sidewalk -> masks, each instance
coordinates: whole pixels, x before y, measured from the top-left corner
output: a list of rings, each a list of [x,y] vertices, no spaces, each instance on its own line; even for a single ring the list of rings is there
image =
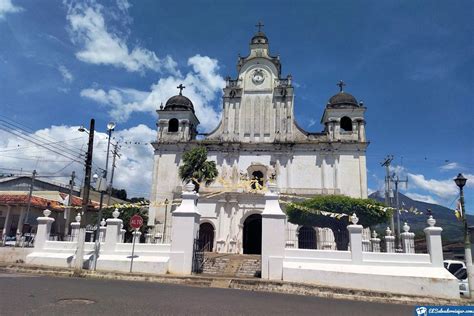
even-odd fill
[[[184,285],[202,287],[225,288],[290,294],[359,301],[387,303],[410,305],[472,305],[474,301],[466,299],[452,300],[429,298],[414,296],[396,295],[378,292],[355,290],[351,289],[333,288],[323,286],[289,282],[264,280],[256,278],[234,278],[205,275],[177,276],[175,275],[158,275],[138,273],[126,273],[82,270],[79,274],[72,269],[16,264],[0,263],[0,272],[15,273],[29,273],[39,275],[45,275],[61,277],[76,277],[96,279],[124,280],[133,281],[141,281]]]

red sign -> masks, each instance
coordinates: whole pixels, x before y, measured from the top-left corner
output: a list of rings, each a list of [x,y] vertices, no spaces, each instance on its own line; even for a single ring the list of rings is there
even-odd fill
[[[132,216],[129,223],[131,227],[135,229],[139,229],[143,224],[143,218],[137,214]]]

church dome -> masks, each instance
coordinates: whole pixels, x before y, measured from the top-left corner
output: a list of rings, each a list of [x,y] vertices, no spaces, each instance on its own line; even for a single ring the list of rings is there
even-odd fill
[[[264,44],[268,43],[268,39],[265,34],[261,31],[259,31],[252,37],[251,42],[251,44]]]
[[[328,106],[332,107],[336,106],[347,105],[358,106],[358,104],[356,98],[352,95],[343,91],[342,91],[337,94],[331,97],[328,102]]]
[[[190,99],[180,94],[181,95],[176,95],[170,98],[166,103],[164,110],[176,110],[181,111],[190,110],[194,113],[194,108],[193,104]]]

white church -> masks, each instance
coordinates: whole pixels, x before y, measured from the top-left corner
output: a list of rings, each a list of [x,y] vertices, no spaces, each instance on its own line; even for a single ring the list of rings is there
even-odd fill
[[[239,57],[237,68],[238,72],[236,79],[227,78],[223,93],[222,118],[215,130],[197,138],[199,121],[195,114],[192,101],[182,94],[182,85],[178,95],[172,97],[158,110],[157,139],[153,144],[154,150],[153,180],[148,225],[155,227],[155,233],[167,238],[171,224],[171,214],[181,196],[183,185],[178,173],[183,153],[196,146],[205,146],[208,151],[208,159],[215,161],[219,172],[219,179],[209,186],[201,186],[198,207],[201,214],[200,236],[207,244],[207,251],[227,253],[260,254],[261,250],[261,215],[264,205],[263,193],[245,189],[239,183],[253,178],[263,185],[270,181],[275,183],[282,197],[309,197],[317,195],[338,194],[359,198],[367,198],[366,151],[367,145],[364,114],[366,109],[355,97],[343,90],[344,82],[338,83],[340,92],[330,98],[321,116],[322,132],[313,133],[304,130],[295,122],[294,109],[294,89],[291,76],[282,77],[280,57],[271,55],[267,36],[260,29],[250,40],[250,51],[247,57]],[[288,227],[297,230],[299,226],[288,223]],[[163,206],[164,201],[170,202]]]

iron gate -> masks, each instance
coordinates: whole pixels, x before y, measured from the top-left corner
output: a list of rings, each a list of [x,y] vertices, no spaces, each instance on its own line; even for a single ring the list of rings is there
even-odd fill
[[[192,273],[202,273],[204,261],[204,253],[205,247],[206,245],[204,240],[199,240],[201,239],[197,238],[195,240],[194,238],[193,254],[192,269]]]

